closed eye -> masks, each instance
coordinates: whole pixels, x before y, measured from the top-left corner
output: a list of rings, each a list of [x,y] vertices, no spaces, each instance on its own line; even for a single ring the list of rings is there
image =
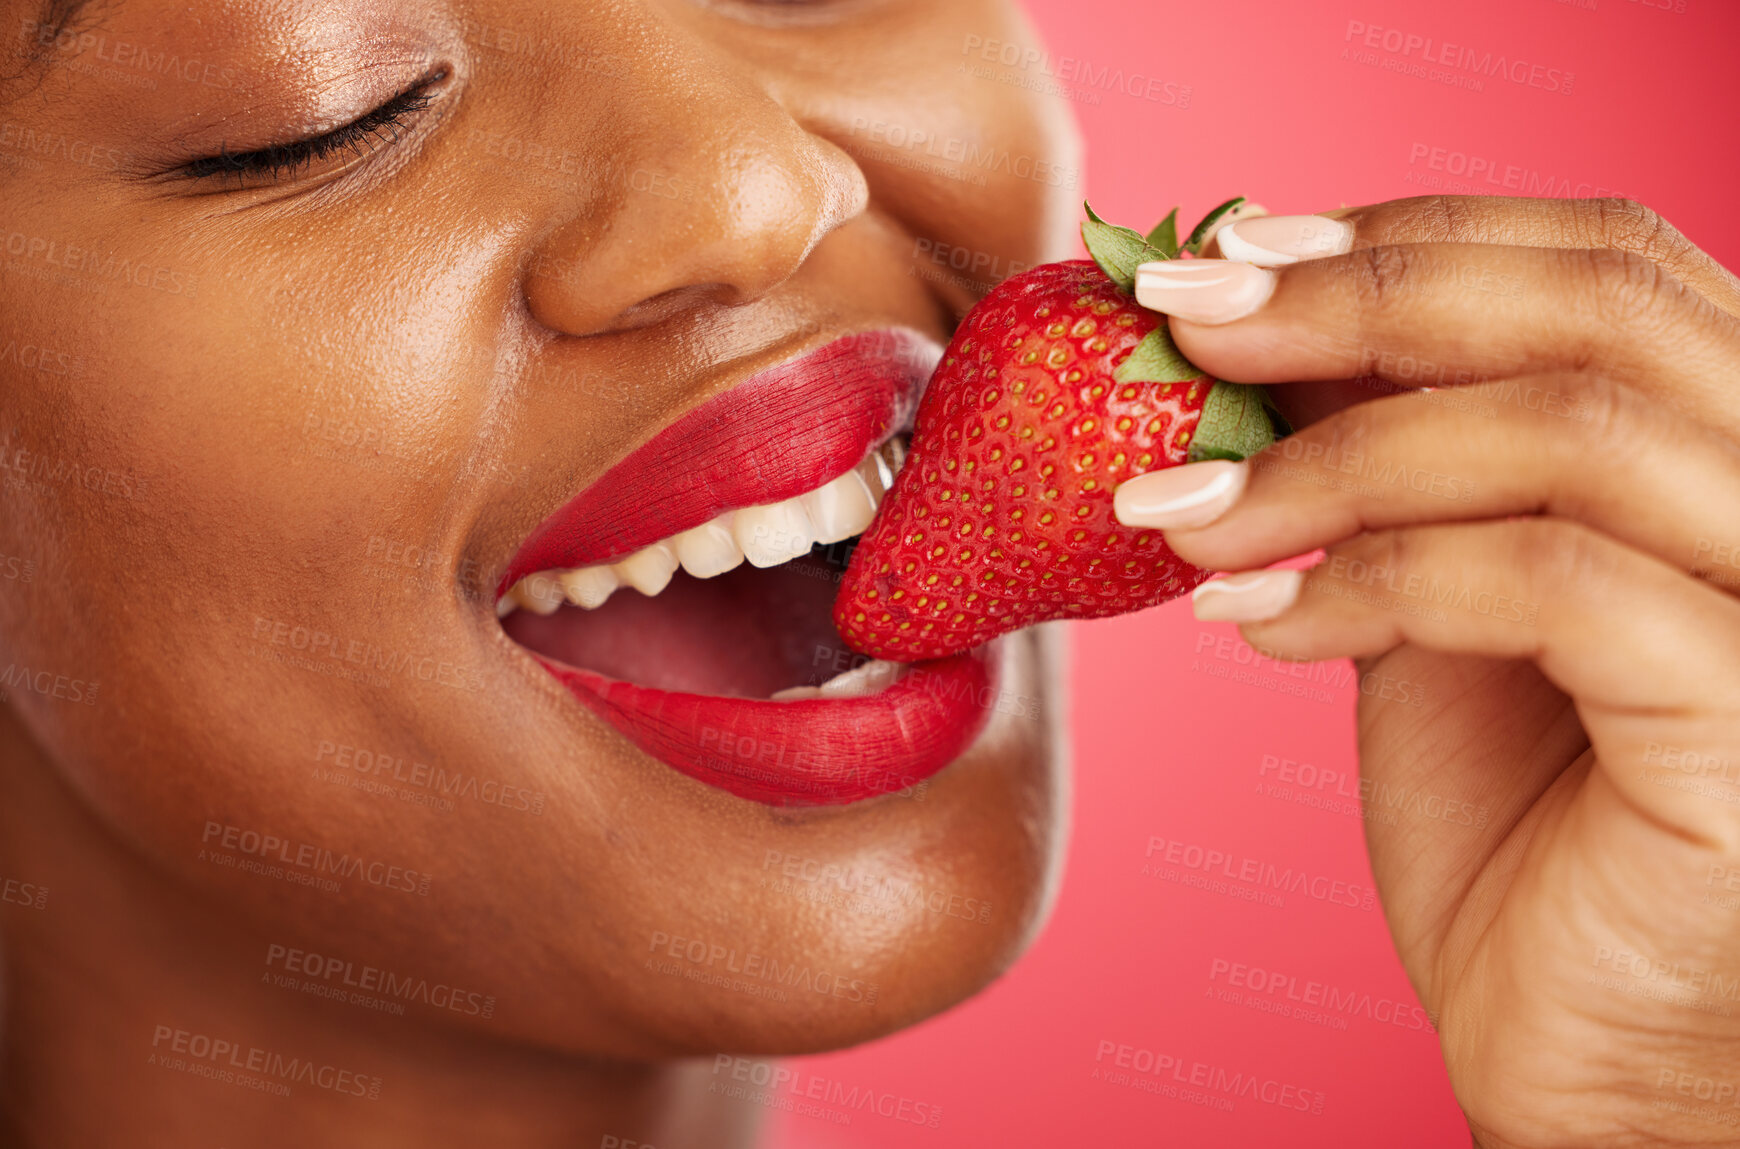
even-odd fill
[[[352,122],[314,137],[243,152],[221,150],[218,154],[189,161],[180,169],[185,176],[193,179],[264,177],[275,182],[286,179],[318,162],[345,151],[360,156],[397,142],[413,125],[417,115],[435,99],[432,90],[448,74],[443,69],[423,79]]]

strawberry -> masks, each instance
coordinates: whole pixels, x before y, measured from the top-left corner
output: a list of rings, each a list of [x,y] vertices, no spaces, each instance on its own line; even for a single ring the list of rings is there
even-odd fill
[[[1215,381],[1187,361],[1172,342],[1165,317],[1139,306],[1132,295],[1136,264],[1198,251],[1212,222],[1243,199],[1217,207],[1181,246],[1176,239],[1176,209],[1147,236],[1102,222],[1089,206],[1081,235],[1093,259],[1040,265],[1001,282],[963,318],[935,373],[919,409],[907,462],[851,559],[834,608],[834,623],[848,645],[876,657],[903,662],[946,657],[1044,620],[1115,615],[1163,603],[1192,589],[1209,575],[1172,554],[1158,531],[1124,528],[1112,514],[1115,488],[1134,475],[1205,458],[1243,458],[1288,431],[1261,388]]]

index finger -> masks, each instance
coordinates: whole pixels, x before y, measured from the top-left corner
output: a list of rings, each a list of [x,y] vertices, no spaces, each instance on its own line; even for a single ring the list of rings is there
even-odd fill
[[[1740,317],[1740,279],[1698,248],[1662,216],[1639,202],[1620,198],[1560,199],[1469,196],[1423,196],[1364,206],[1339,208],[1316,215],[1265,216],[1236,219],[1218,229],[1206,255],[1272,266],[1373,247],[1428,243],[1486,244],[1524,247],[1624,251],[1649,259],[1729,313]]]

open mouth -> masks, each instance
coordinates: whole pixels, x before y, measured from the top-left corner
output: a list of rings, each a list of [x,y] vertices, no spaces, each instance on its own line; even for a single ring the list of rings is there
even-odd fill
[[[907,669],[887,662],[869,662],[845,648],[830,620],[830,608],[856,538],[869,524],[903,460],[903,435],[879,445],[862,463],[811,492],[772,505],[728,511],[702,525],[651,544],[614,563],[534,573],[519,580],[497,603],[506,630],[516,641],[547,658],[660,690],[770,700],[865,695],[891,683]]]
[[[990,648],[935,662],[907,665],[871,660],[846,648],[831,621],[832,604],[856,538],[869,525],[901,466],[910,418],[941,349],[918,334],[898,329],[847,336],[757,375],[687,413],[541,524],[510,564],[496,603],[504,630],[586,705],[651,756],[698,780],[771,805],[836,804],[911,789],[959,756],[984,725],[997,662]]]

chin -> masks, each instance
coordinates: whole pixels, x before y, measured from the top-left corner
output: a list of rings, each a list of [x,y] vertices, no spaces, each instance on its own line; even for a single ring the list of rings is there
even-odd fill
[[[624,934],[628,956],[616,988],[622,1028],[639,1036],[617,1052],[645,1058],[702,1056],[720,1052],[790,1056],[844,1048],[894,1033],[960,1004],[1004,974],[1032,944],[1053,906],[1059,883],[1068,809],[1067,779],[1056,719],[1056,632],[1047,629],[1010,636],[998,644],[1004,697],[1032,700],[1045,715],[994,709],[964,752],[916,789],[840,804],[764,807],[769,832],[743,831],[751,840],[727,883],[693,870],[682,882],[685,911],[648,913]]]

